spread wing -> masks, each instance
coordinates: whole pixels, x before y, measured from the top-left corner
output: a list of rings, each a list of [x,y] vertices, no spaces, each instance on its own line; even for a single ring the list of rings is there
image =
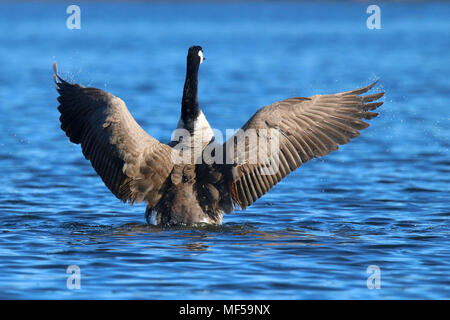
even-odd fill
[[[346,144],[353,138],[359,136],[359,131],[370,126],[361,119],[369,120],[379,113],[371,112],[383,104],[383,102],[372,102],[384,96],[384,92],[363,96],[359,96],[370,90],[376,83],[351,91],[334,94],[322,95],[316,95],[309,98],[291,98],[272,104],[261,109],[243,126],[242,130],[254,129],[259,137],[267,140],[267,147],[273,140],[267,134],[271,129],[278,133],[278,145],[277,152],[273,153],[269,147],[265,149],[267,158],[261,157],[256,162],[248,161],[255,152],[255,147],[250,145],[248,139],[245,140],[245,147],[241,153],[235,151],[233,155],[235,165],[231,174],[232,180],[229,186],[229,193],[234,204],[244,209],[253,203],[286,176],[304,163],[313,158],[324,156],[338,149],[339,145]],[[278,164],[278,170],[271,172],[267,170],[267,159]],[[240,138],[231,137],[226,143],[237,147]],[[276,155],[279,158],[274,161]]]
[[[154,206],[160,200],[167,179],[173,167],[171,155],[171,147],[161,143],[146,133],[134,119],[121,99],[111,94],[96,88],[88,88],[67,82],[58,76],[55,63],[54,66],[56,87],[60,95],[58,96],[61,127],[73,143],[80,144],[84,155],[90,162],[105,184],[114,195],[124,202],[134,203],[146,200],[150,206]]]

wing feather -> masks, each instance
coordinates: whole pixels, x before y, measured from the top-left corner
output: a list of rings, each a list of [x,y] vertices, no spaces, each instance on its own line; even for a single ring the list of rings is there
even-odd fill
[[[88,88],[67,82],[57,75],[56,65],[54,65],[56,89],[60,95],[58,96],[61,127],[72,142],[81,145],[83,154],[90,162],[105,184],[114,195],[122,201],[131,203],[146,200],[151,207],[157,204],[162,195],[165,183],[173,167],[171,155],[172,148],[156,140],[146,133],[132,117],[123,101],[111,94],[96,88]]]
[[[252,164],[247,161],[235,164],[234,169],[238,173],[230,176],[234,178],[229,184],[228,192],[234,204],[244,209],[270,190],[275,185],[290,173],[312,158],[324,156],[337,149],[359,135],[359,131],[370,126],[363,119],[370,120],[379,114],[372,111],[380,107],[384,103],[375,101],[383,97],[384,92],[361,96],[375,86],[376,82],[365,87],[335,94],[313,96],[309,98],[290,98],[260,109],[242,128],[242,130],[254,129],[260,134],[261,130],[275,129],[279,133],[279,166],[277,171],[268,175],[261,171],[266,164],[259,160],[257,164]],[[235,155],[234,160],[243,159],[249,159],[249,152],[255,152],[254,148],[246,145],[244,149],[244,155]],[[231,143],[236,146],[239,138],[232,137],[226,143]],[[270,159],[275,159],[273,154],[268,154]]]

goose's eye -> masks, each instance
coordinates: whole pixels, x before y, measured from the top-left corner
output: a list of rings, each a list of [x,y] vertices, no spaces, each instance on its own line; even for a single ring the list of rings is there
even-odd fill
[[[200,65],[202,63],[204,59],[203,52],[201,50],[198,52],[198,56],[200,57]]]

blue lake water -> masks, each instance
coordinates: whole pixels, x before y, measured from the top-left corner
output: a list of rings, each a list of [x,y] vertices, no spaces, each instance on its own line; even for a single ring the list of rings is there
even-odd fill
[[[204,4],[81,4],[81,30],[66,29],[66,4],[0,4],[0,298],[28,299],[346,299],[450,299],[450,55],[450,4],[441,3],[415,4],[381,4],[381,30],[369,30],[366,26],[367,4]],[[104,89],[124,99],[135,118],[152,136],[167,141],[179,118],[187,48],[194,44],[202,45],[207,59],[200,69],[199,101],[213,128],[239,128],[258,108],[284,98],[350,90],[380,79],[375,91],[386,91],[385,103],[380,109],[380,114],[358,138],[327,157],[308,162],[245,211],[225,216],[223,227],[163,230],[145,225],[143,205],[131,206],[120,203],[107,189],[82,155],[79,146],[71,144],[60,129],[51,65],[56,60],[61,74],[71,81]],[[81,289],[67,289],[68,265],[78,265],[81,271]],[[368,266],[377,265],[381,272],[381,289],[367,288]]]

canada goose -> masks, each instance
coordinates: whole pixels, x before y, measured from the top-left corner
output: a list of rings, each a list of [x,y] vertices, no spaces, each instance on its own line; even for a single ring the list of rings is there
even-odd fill
[[[258,110],[242,128],[243,132],[252,130],[265,140],[264,130],[271,130],[279,133],[276,151],[265,151],[268,158],[274,160],[276,152],[278,159],[278,170],[264,174],[265,161],[258,158],[256,162],[238,161],[236,154],[228,155],[235,162],[217,163],[179,163],[173,159],[174,150],[182,143],[182,138],[178,143],[164,144],[151,137],[136,122],[121,99],[97,88],[90,88],[66,82],[59,76],[54,62],[54,78],[59,96],[58,96],[61,127],[72,143],[81,144],[82,151],[111,192],[119,199],[130,204],[146,201],[147,207],[145,216],[149,224],[193,224],[200,223],[221,224],[223,212],[230,213],[235,208],[245,209],[253,203],[287,175],[312,158],[324,156],[359,135],[359,131],[370,126],[361,119],[369,120],[379,114],[371,111],[381,106],[384,102],[372,102],[384,96],[384,92],[363,96],[359,96],[369,91],[376,83],[354,90],[335,94],[317,95],[307,98],[297,97],[279,101]],[[202,151],[213,144],[213,133],[198,104],[197,94],[199,65],[204,61],[203,50],[199,45],[188,49],[186,78],[183,92],[181,114],[178,128],[188,131],[193,138],[202,133]],[[225,143],[232,146],[244,142],[245,147],[241,153],[248,158],[253,150],[245,136],[234,136]],[[224,148],[225,156],[228,149]]]

